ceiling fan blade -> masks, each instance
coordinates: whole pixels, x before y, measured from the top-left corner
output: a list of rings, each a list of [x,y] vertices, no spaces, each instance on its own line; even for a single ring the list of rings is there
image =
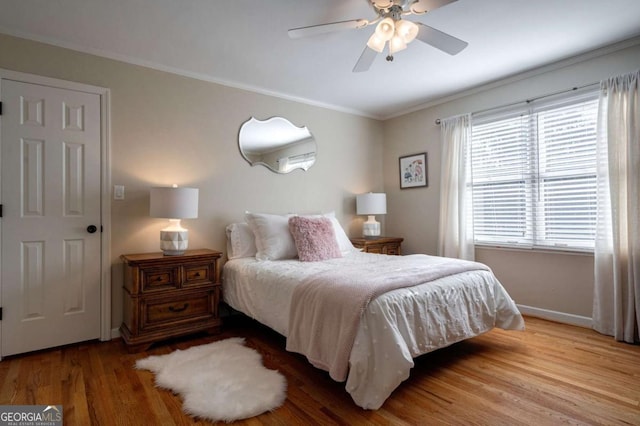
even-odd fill
[[[364,72],[368,70],[372,64],[377,55],[377,52],[373,50],[366,46],[357,62],[352,71],[353,72]]]
[[[410,7],[411,11],[416,14],[422,14],[437,9],[458,0],[420,0],[413,3]]]
[[[451,55],[455,55],[468,46],[468,43],[455,37],[440,31],[432,27],[416,22],[419,28],[416,38],[423,42]]]
[[[296,28],[288,30],[289,37],[293,39],[312,36],[342,30],[362,28],[368,25],[369,21],[365,19],[359,19],[355,20],[343,21]]]

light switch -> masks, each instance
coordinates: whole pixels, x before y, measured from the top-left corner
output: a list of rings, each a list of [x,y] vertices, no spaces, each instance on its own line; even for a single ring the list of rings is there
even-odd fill
[[[124,200],[125,198],[125,189],[124,185],[114,185],[114,200]]]

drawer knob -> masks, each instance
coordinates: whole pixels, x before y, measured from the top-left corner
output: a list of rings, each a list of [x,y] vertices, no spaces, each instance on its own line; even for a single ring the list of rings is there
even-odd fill
[[[188,308],[189,304],[187,303],[186,303],[182,306],[183,307],[177,308],[173,306],[169,306],[169,308],[168,308],[170,311],[175,313],[184,311]]]
[[[200,273],[198,272],[196,272],[194,276],[196,277],[200,277]]]
[[[157,277],[156,280],[157,281],[159,282],[163,280],[162,279],[161,277]]]

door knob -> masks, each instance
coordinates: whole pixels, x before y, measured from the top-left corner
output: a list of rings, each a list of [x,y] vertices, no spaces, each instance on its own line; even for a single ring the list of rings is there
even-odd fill
[[[97,231],[97,227],[94,225],[90,225],[86,228],[88,233],[95,233]]]

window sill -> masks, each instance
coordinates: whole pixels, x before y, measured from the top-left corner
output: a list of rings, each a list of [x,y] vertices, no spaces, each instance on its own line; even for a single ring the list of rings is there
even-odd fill
[[[580,249],[555,248],[547,247],[535,247],[529,248],[514,246],[483,243],[475,243],[475,249],[503,250],[504,251],[529,252],[555,254],[569,255],[588,256],[593,257],[594,253],[593,250],[587,249],[580,250]]]

